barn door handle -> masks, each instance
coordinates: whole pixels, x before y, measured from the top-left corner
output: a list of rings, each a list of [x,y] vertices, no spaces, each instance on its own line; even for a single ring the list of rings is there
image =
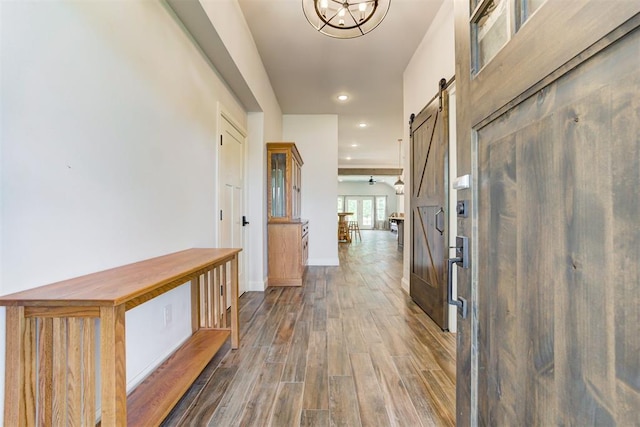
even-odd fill
[[[448,259],[447,296],[448,303],[457,306],[458,312],[464,320],[467,317],[468,311],[466,299],[459,297],[454,300],[453,293],[453,265],[456,264],[463,268],[469,268],[469,241],[468,237],[462,236],[456,236],[456,257]]]
[[[458,309],[458,313],[461,315],[462,319],[466,319],[467,315],[467,303],[465,299],[461,297],[454,299],[453,296],[453,285],[452,281],[453,265],[456,264],[461,264],[463,260],[460,256],[455,258],[450,258],[446,261],[448,261],[448,304],[455,305]]]
[[[249,221],[247,221],[246,216],[242,216],[242,226],[245,226],[249,224]]]
[[[436,211],[435,218],[435,226],[436,230],[440,232],[441,235],[443,235],[444,229],[444,211],[442,207],[441,206],[437,212]],[[440,217],[442,220],[442,226],[439,227],[440,224],[438,220],[439,219],[438,217],[441,213],[443,215]]]

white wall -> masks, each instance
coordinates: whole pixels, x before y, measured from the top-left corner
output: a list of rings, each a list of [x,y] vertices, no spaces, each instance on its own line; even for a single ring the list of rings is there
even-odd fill
[[[453,2],[445,1],[442,5],[419,47],[414,54],[404,73],[404,100],[404,117],[408,117],[413,113],[418,114],[438,92],[440,78],[450,79],[455,73],[455,55]],[[405,216],[409,218],[405,230],[405,237],[403,275],[403,286],[408,292],[409,286],[410,236],[411,225],[410,220],[410,174],[405,173]],[[407,127],[403,138],[404,144],[403,151],[408,154],[404,157],[404,167],[406,171],[410,170],[409,128]],[[455,140],[450,139],[451,148],[455,153]],[[449,195],[455,199],[455,194]]]
[[[0,222],[2,259],[0,292],[4,294],[191,247],[215,245],[217,104],[221,103],[243,126],[248,126],[246,114],[162,2],[134,2],[0,2],[2,47],[1,146],[2,217]],[[127,313],[127,385],[135,383],[190,333],[189,298],[187,287],[181,287]],[[262,124],[271,137],[279,137],[279,107],[269,109],[271,118]],[[162,328],[162,309],[167,304],[173,305],[173,324]],[[0,342],[4,343],[4,324],[0,326]]]
[[[247,290],[263,291],[267,284],[267,278],[266,199],[264,193],[266,189],[266,142],[282,140],[282,113],[251,34],[237,0],[200,0],[201,5],[218,34],[261,108],[261,112],[253,112],[249,115],[248,128],[248,152],[246,181],[247,185],[247,211],[250,223],[245,229],[248,245],[247,250],[252,257],[247,274]]]
[[[302,217],[309,220],[309,265],[338,265],[337,218],[336,201],[337,193],[338,145],[338,121],[336,115],[283,115],[283,140],[295,142],[304,162],[302,169],[302,200],[301,213]]]

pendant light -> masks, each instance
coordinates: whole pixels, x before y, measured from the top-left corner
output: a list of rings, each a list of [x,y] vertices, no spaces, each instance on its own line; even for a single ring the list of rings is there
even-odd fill
[[[375,29],[383,20],[386,16],[390,6],[391,0],[302,0],[302,6],[304,14],[309,23],[318,31],[323,34],[331,37],[345,39],[359,37]]]
[[[401,178],[401,176],[398,176],[398,180],[394,183],[394,187],[397,195],[403,195],[404,193],[404,183]],[[401,155],[401,149],[402,139],[398,139],[398,145],[399,149],[398,162],[399,168],[402,172]]]

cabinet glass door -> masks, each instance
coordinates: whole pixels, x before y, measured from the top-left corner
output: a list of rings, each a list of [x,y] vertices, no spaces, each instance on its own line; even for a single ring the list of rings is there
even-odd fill
[[[285,185],[286,181],[286,153],[272,153],[271,156],[271,207],[271,217],[286,217],[286,210],[287,190]]]

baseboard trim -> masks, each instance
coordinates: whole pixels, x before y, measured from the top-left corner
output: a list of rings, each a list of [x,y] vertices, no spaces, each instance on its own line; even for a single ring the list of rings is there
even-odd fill
[[[267,289],[268,279],[269,278],[265,277],[262,282],[258,281],[252,281],[247,283],[247,287],[248,287],[247,291],[254,291],[263,292]]]
[[[337,258],[320,258],[316,259],[310,259],[309,258],[307,266],[338,266],[339,264],[339,259]]]
[[[401,281],[401,286],[402,290],[406,292],[408,295],[410,292],[410,285],[409,280],[406,279],[406,277],[403,277]]]

